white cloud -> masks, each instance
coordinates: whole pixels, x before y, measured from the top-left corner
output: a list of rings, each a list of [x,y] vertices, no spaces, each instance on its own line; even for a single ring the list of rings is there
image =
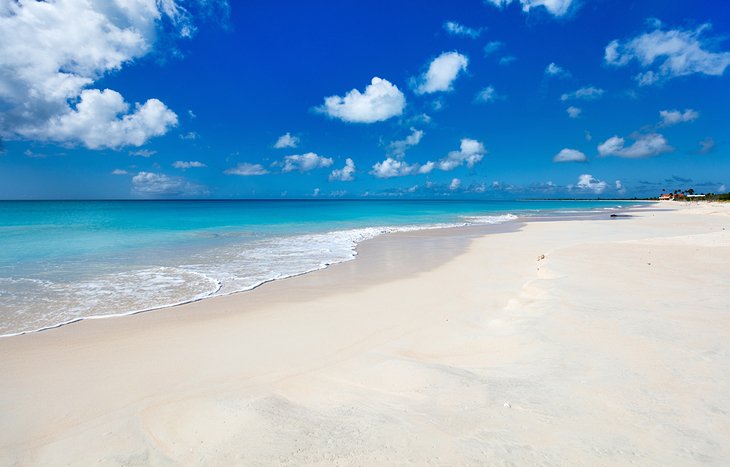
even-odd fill
[[[434,163],[430,161],[422,165],[416,163],[412,164],[409,164],[405,161],[388,157],[384,161],[376,163],[372,168],[371,174],[379,178],[387,178],[430,173],[434,167]]]
[[[452,151],[443,159],[438,162],[438,168],[444,171],[450,171],[464,164],[471,168],[484,157],[487,151],[482,143],[476,140],[465,138],[461,140],[459,151]]]
[[[565,93],[561,95],[561,100],[566,101],[571,99],[594,100],[602,96],[605,92],[603,89],[590,86],[587,87],[583,87],[573,92],[569,93]]]
[[[153,137],[161,135],[177,124],[177,115],[155,98],[130,107],[118,92],[111,90],[88,89],[98,80],[151,51],[156,40],[160,21],[169,21],[181,36],[190,36],[192,29],[187,11],[174,0],[155,1],[141,0],[118,2],[57,0],[53,2],[3,2],[4,7],[0,9],[0,107],[4,108],[0,121],[0,136],[9,139],[26,139],[85,145],[90,148],[116,148],[129,145],[138,146]]]
[[[634,60],[645,70],[634,77],[640,85],[648,85],[664,80],[697,73],[716,76],[721,76],[730,64],[730,52],[714,52],[709,49],[711,44],[716,43],[717,39],[705,39],[702,34],[711,28],[710,24],[704,24],[693,30],[666,30],[656,29],[626,41],[613,40],[605,48],[604,59],[608,64],[622,68]]]
[[[444,101],[442,97],[438,97],[433,100],[431,104],[432,108],[434,111],[438,111],[442,110],[445,106]]]
[[[583,110],[579,108],[574,106],[569,106],[566,110],[570,118],[575,119],[579,117]]]
[[[46,154],[40,153],[36,153],[29,149],[26,149],[23,154],[27,157],[32,158],[46,158],[47,156]]]
[[[563,68],[559,66],[552,61],[545,69],[545,75],[553,77],[569,77],[570,73]]]
[[[316,153],[311,152],[300,155],[291,155],[285,156],[282,165],[282,172],[290,172],[294,171],[305,172],[320,168],[325,168],[331,166],[333,163],[333,159],[317,155]]]
[[[508,55],[510,56],[505,56],[500,58],[499,60],[499,64],[502,65],[508,65],[517,60],[518,59],[514,56]]]
[[[615,180],[615,188],[618,193],[623,194],[627,191],[626,190],[621,181],[622,180]]]
[[[229,175],[250,176],[255,176],[264,175],[270,173],[260,164],[240,163],[236,166],[225,170],[224,173]]]
[[[457,52],[444,52],[430,62],[428,70],[419,77],[412,80],[417,94],[429,94],[437,92],[451,91],[453,83],[461,72],[466,71],[468,64],[468,58]]]
[[[205,188],[199,185],[190,182],[180,177],[172,177],[162,174],[150,172],[140,172],[132,178],[132,192],[137,195],[150,197],[163,196],[193,196],[207,193]]]
[[[277,149],[286,148],[295,148],[299,145],[300,141],[299,137],[291,135],[288,131],[287,133],[279,137],[275,143],[273,147]]]
[[[625,142],[624,138],[614,136],[608,139],[598,146],[598,151],[600,156],[616,156],[624,158],[641,158],[650,157],[673,151],[673,149],[668,143],[664,136],[656,133],[641,135],[635,138],[635,142],[629,146],[625,146]]]
[[[421,165],[418,171],[419,174],[426,174],[431,173],[435,166],[435,162],[429,161],[424,164]]]
[[[144,144],[152,137],[165,134],[169,128],[177,124],[177,116],[160,101],[156,99],[150,99],[143,105],[137,104],[132,112],[129,112],[129,106],[118,92],[107,89],[102,91],[93,89],[81,91],[80,100],[73,109],[69,108],[67,112],[51,117],[41,124],[16,129],[24,138],[69,143],[81,142],[90,149],[117,148],[130,145],[139,146]]]
[[[695,120],[700,117],[697,111],[691,109],[687,109],[683,112],[679,110],[661,110],[659,113],[662,120],[661,125],[664,126],[670,126],[679,123],[686,122],[690,122]]]
[[[542,6],[551,14],[555,16],[562,16],[569,12],[573,0],[519,0],[520,3],[524,12],[528,12],[533,8]],[[501,8],[511,4],[513,0],[484,0],[487,2]]]
[[[452,21],[447,21],[443,26],[444,30],[446,30],[449,34],[454,35],[463,36],[473,38],[479,37],[482,32],[483,28],[471,28]]]
[[[207,165],[201,162],[197,161],[176,161],[171,165],[175,168],[181,169],[194,168],[202,168],[207,167]]]
[[[498,96],[494,87],[490,85],[484,88],[477,94],[476,99],[477,102],[482,102],[487,103],[495,100],[500,96]]]
[[[111,174],[116,175],[126,175],[129,173],[125,170],[121,169],[114,169],[111,173]]]
[[[341,169],[336,169],[331,172],[329,176],[329,181],[351,181],[354,179],[353,175],[356,169],[354,162],[351,158],[347,158],[345,162],[345,166]]]
[[[595,194],[600,194],[604,192],[608,186],[606,182],[595,179],[592,175],[588,174],[583,174],[579,176],[576,188],[585,191],[589,191]]]
[[[453,178],[450,183],[449,188],[449,190],[453,191],[459,189],[461,185],[461,180],[457,178]]]
[[[707,137],[699,142],[700,148],[699,153],[702,154],[706,154],[710,152],[715,148],[716,144],[715,140],[711,137]]]
[[[191,131],[192,132],[190,132],[183,134],[180,135],[180,139],[185,140],[195,140],[199,138],[199,134]]]
[[[320,188],[316,188],[313,190],[312,197],[318,197],[320,193]]]
[[[422,131],[414,128],[410,128],[411,134],[404,139],[391,142],[388,146],[388,154],[396,158],[402,158],[407,150],[407,149],[420,143],[421,139],[426,134]]]
[[[421,114],[416,115],[408,119],[407,122],[412,123],[425,124],[429,124],[432,120],[432,119],[429,115],[425,113],[421,113]]]
[[[405,106],[405,96],[396,86],[384,79],[375,76],[362,94],[358,89],[352,89],[344,97],[336,96],[326,97],[324,104],[316,109],[327,115],[347,122],[364,123],[372,123],[386,120],[392,117],[401,115]]]
[[[483,49],[485,54],[483,55],[488,56],[496,52],[504,46],[504,43],[499,41],[491,41],[485,45]]]
[[[652,71],[647,71],[647,72],[636,74],[635,79],[640,86],[647,86],[656,83],[661,78],[657,74]]]
[[[139,150],[129,151],[129,154],[132,156],[142,157],[147,158],[152,156],[156,154],[158,152],[154,150],[143,149]]]
[[[556,162],[585,162],[587,159],[584,153],[580,151],[574,149],[564,148],[558,154],[554,156],[553,161]]]

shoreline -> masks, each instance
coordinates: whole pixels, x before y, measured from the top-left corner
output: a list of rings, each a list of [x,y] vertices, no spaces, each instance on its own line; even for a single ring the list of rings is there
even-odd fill
[[[641,207],[629,218],[580,220],[534,220],[485,235],[481,227],[389,234],[359,244],[357,259],[239,293],[113,320],[87,320],[45,332],[0,339],[0,457],[4,463],[76,464],[247,463],[500,463],[680,463],[719,462],[730,454],[722,440],[730,436],[730,427],[721,414],[730,412],[729,327],[722,312],[729,306],[726,260],[730,259],[730,208],[715,206]]]
[[[9,338],[50,331],[89,320],[99,320],[123,318],[140,314],[175,309],[179,307],[208,300],[212,300],[221,297],[228,297],[252,292],[262,287],[272,283],[294,279],[305,275],[319,272],[348,262],[357,260],[361,246],[387,236],[395,236],[412,234],[425,231],[442,231],[447,232],[457,229],[495,229],[495,231],[504,231],[496,226],[520,224],[519,218],[517,218],[493,224],[477,224],[437,227],[431,226],[401,231],[385,231],[365,240],[358,242],[353,249],[353,256],[343,261],[324,264],[318,268],[286,276],[263,281],[247,289],[233,291],[221,294],[216,294],[221,287],[211,294],[183,301],[126,312],[78,317],[68,321],[32,330],[0,335],[0,339]],[[468,236],[486,235],[490,232],[481,232],[477,233],[472,233]],[[467,236],[464,232],[458,236]]]
[[[482,217],[496,218],[505,217],[505,220],[492,223],[483,223],[466,221],[460,225],[448,225],[434,224],[374,227],[367,227],[381,230],[375,236],[355,243],[350,258],[330,263],[324,263],[319,267],[286,276],[265,280],[246,289],[232,291],[218,294],[222,287],[221,282],[212,278],[218,284],[215,291],[176,302],[128,311],[97,315],[82,316],[36,329],[24,330],[0,335],[1,339],[54,330],[66,326],[89,320],[116,319],[139,314],[164,310],[219,297],[250,292],[269,283],[293,278],[323,270],[339,264],[357,259],[359,248],[361,244],[389,235],[396,235],[422,231],[448,231],[452,229],[489,228],[494,226],[516,222],[530,222],[545,219],[549,220],[566,219],[573,217],[588,218],[600,217],[597,213],[590,211],[544,211],[538,210],[542,215],[533,217],[523,214],[514,215],[510,213],[502,214],[490,214]],[[608,210],[629,210],[633,207],[621,207],[619,208],[602,208]],[[641,208],[640,204],[632,208]],[[595,200],[577,200],[581,201],[597,201]],[[609,203],[615,200],[604,200]]]

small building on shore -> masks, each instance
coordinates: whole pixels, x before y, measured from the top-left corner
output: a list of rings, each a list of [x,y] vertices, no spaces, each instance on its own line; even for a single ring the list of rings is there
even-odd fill
[[[705,198],[705,194],[689,194],[685,195],[684,193],[663,193],[657,198],[660,200],[677,200],[694,199],[698,199]]]

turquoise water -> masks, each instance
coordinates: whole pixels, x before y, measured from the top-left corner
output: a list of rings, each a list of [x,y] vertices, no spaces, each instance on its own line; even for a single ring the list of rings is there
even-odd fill
[[[41,329],[88,317],[124,314],[253,288],[264,282],[303,273],[353,258],[356,243],[385,232],[459,225],[500,223],[514,219],[514,215],[528,215],[549,211],[584,211],[609,209],[621,204],[615,202],[515,201],[369,201],[200,200],[192,201],[0,201],[0,335]]]

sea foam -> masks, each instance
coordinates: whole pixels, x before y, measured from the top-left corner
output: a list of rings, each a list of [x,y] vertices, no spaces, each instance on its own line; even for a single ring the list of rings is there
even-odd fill
[[[312,272],[356,257],[358,244],[383,234],[476,225],[498,224],[517,219],[514,214],[490,216],[461,216],[462,222],[356,228],[309,234],[268,236],[239,243],[233,243],[193,254],[179,264],[107,273],[99,272],[91,278],[70,280],[23,278],[0,278],[0,311],[4,319],[0,326],[0,337],[20,334],[52,328],[84,319],[94,319],[126,315],[182,304],[210,297],[251,290],[267,282]],[[251,236],[234,233],[225,235],[230,238]]]

